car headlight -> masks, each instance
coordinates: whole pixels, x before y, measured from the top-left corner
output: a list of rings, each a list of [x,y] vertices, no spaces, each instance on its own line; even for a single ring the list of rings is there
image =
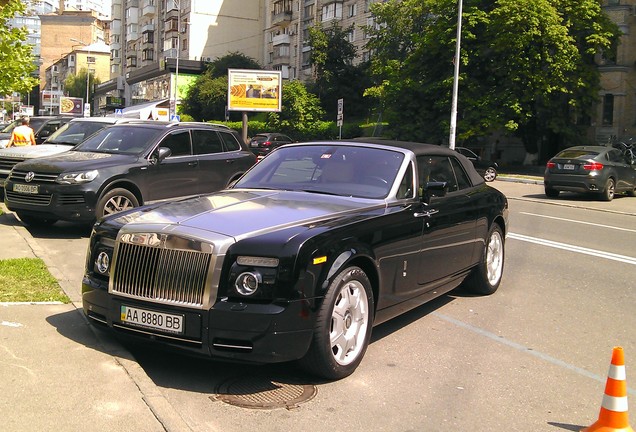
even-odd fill
[[[98,174],[98,170],[93,170],[89,171],[81,172],[76,172],[64,173],[60,174],[56,180],[57,183],[64,184],[79,184],[86,183],[92,181],[96,178]]]
[[[113,250],[109,248],[99,247],[101,248],[97,249],[94,256],[93,269],[97,274],[108,277],[110,274],[112,260],[112,256]]]
[[[233,286],[233,292],[239,296],[245,298],[264,299],[271,298],[272,294],[272,290],[275,284],[279,263],[279,259],[275,258],[248,256],[238,256],[230,271],[230,282]]]
[[[0,148],[6,148],[7,144],[8,146],[9,139],[0,139]]]

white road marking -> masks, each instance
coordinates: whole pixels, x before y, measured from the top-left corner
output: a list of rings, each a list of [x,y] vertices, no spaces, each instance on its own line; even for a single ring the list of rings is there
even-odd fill
[[[508,233],[507,238],[512,238],[518,240],[555,248],[584,254],[593,256],[612,260],[634,265],[636,265],[636,258],[628,256],[611,253],[577,246],[564,243],[555,242],[549,240],[532,237],[514,233]]]
[[[435,311],[431,313],[441,319],[465,329],[485,337],[512,348],[526,353],[558,366],[569,370],[602,383],[606,382],[607,377],[602,377],[577,366],[570,364],[544,353],[538,351],[495,334],[483,329],[464,322]],[[628,394],[636,395],[636,389],[627,387]]]
[[[518,212],[521,214],[551,219],[555,220],[566,221],[566,222],[582,224],[611,229],[636,233],[636,229],[631,229],[601,224],[581,221],[576,220],[544,215],[537,214],[525,212]]]

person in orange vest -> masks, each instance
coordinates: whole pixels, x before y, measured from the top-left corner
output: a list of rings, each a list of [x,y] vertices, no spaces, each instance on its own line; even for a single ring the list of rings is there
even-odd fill
[[[7,147],[18,146],[36,145],[36,143],[33,129],[29,125],[29,117],[21,117],[21,125],[14,128],[12,135]]]

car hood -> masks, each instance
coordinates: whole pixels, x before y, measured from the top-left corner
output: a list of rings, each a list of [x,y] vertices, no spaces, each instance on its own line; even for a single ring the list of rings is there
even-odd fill
[[[252,236],[300,225],[305,225],[312,228],[337,218],[345,218],[359,213],[362,209],[369,210],[375,208],[380,210],[386,207],[384,201],[372,200],[360,200],[344,197],[301,192],[235,189],[184,200],[175,201],[136,210],[120,216],[115,216],[111,221],[125,226],[124,231],[129,232],[157,231],[174,232],[181,227],[228,236],[238,240],[247,236]]]
[[[68,170],[87,170],[112,167],[125,164],[137,159],[137,156],[133,155],[112,154],[102,153],[74,151],[70,150],[51,157],[28,160],[19,164],[20,170],[26,170],[48,172],[62,172]]]
[[[42,145],[14,147],[0,150],[0,157],[13,158],[22,160],[31,158],[52,156],[64,152],[68,151],[73,147],[68,145],[40,144]]]

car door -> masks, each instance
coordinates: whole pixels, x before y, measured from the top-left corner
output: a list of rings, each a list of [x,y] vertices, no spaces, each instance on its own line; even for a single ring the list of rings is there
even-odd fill
[[[617,149],[611,149],[607,154],[607,159],[610,161],[614,168],[617,176],[616,181],[616,191],[634,190],[636,181],[635,177],[636,171],[632,165],[628,163],[627,159],[624,154],[624,153]]]
[[[223,141],[223,135],[229,135],[233,139],[230,134],[209,129],[194,129],[192,132],[193,148],[194,152],[198,159],[199,165],[199,176],[200,180],[199,189],[199,193],[210,193],[225,188],[232,178],[238,168],[235,164],[236,160],[236,150],[234,153],[226,151],[226,147]],[[241,149],[237,141],[236,146],[235,150]]]
[[[144,196],[145,202],[184,196],[194,195],[198,193],[199,186],[198,169],[198,161],[192,150],[190,132],[186,129],[172,131],[162,138],[151,155],[144,176],[147,187]],[[165,147],[171,150],[170,156],[161,161],[154,162],[159,147]]]
[[[422,217],[424,218],[418,269],[418,284],[432,289],[439,285],[447,276],[456,274],[472,265],[473,255],[476,238],[477,211],[472,192],[473,188],[465,172],[461,169],[461,165],[455,158],[444,155],[419,156],[417,162],[422,184],[428,181],[433,182],[448,182],[448,192],[445,196],[432,198]]]

